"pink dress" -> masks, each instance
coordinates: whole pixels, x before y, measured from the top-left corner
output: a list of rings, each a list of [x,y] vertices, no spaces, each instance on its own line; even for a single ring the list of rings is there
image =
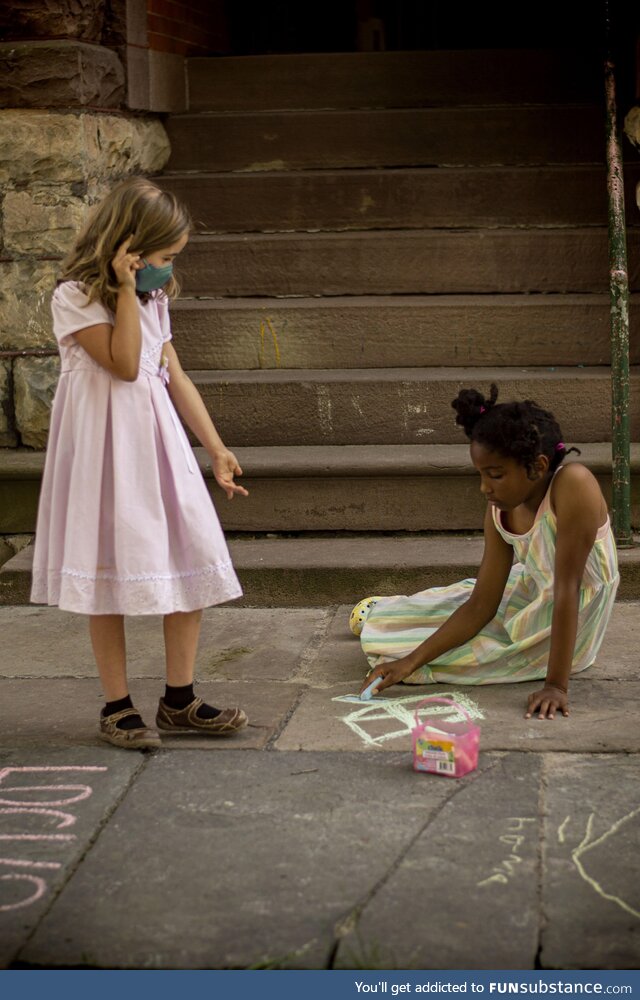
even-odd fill
[[[139,305],[142,335],[140,370],[136,382],[126,382],[112,376],[86,353],[73,336],[76,331],[97,324],[114,322],[113,314],[100,303],[90,303],[78,282],[64,282],[57,287],[52,300],[54,331],[60,346],[61,372],[52,409],[49,438],[37,521],[31,601],[85,614],[162,614],[191,611],[237,598],[242,594],[213,504],[187,438],[168,393],[165,370],[161,366],[163,343],[171,339],[167,299],[161,294]]]

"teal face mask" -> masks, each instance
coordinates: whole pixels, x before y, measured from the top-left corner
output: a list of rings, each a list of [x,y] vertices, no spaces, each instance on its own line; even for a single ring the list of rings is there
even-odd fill
[[[158,267],[150,264],[142,258],[145,264],[144,268],[136,272],[136,287],[138,291],[147,293],[160,288],[171,278],[173,271],[173,263]]]

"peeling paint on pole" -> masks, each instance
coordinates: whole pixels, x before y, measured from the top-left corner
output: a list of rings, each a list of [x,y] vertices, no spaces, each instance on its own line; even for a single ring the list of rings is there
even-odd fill
[[[606,59],[605,66],[607,157],[611,331],[612,429],[612,467],[613,527],[618,547],[628,547],[633,544],[630,513],[630,439],[629,416],[629,296],[622,159],[617,120],[614,66],[612,60]]]

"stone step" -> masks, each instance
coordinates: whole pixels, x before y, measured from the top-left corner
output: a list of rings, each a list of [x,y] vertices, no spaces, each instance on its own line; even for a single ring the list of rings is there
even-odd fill
[[[607,225],[607,193],[605,168],[598,165],[506,167],[444,167],[412,169],[275,171],[268,173],[166,173],[157,182],[175,194],[191,209],[198,231],[216,233],[396,229],[595,226]],[[640,179],[640,163],[631,163],[625,170],[625,192],[628,205],[634,205],[636,184]]]
[[[604,365],[610,361],[610,303],[608,294],[579,295],[351,296],[328,298],[254,298],[218,300],[180,299],[172,305],[172,326],[175,344],[183,366],[191,369],[348,368],[359,367],[380,368],[395,366],[400,358],[406,368],[458,364],[467,366],[530,365]],[[631,363],[640,363],[640,295],[631,296],[630,320]]]
[[[606,228],[587,227],[549,229],[436,230],[252,235],[198,236],[192,238],[181,256],[179,274],[185,295],[221,297],[453,294],[516,294],[533,292],[582,293],[608,292],[609,272]],[[627,233],[630,287],[640,292],[640,229],[630,228]]]
[[[339,168],[492,165],[518,164],[603,163],[605,153],[601,106],[584,105],[539,107],[537,106],[439,108],[220,114],[214,113],[171,115],[165,123],[173,151],[167,169],[174,171],[270,171]]]
[[[247,111],[295,109],[415,107],[464,104],[558,103],[599,100],[602,88],[601,60],[597,55],[564,49],[526,50],[481,50],[267,55],[218,58],[194,58],[187,61],[190,111]]]
[[[477,368],[399,368],[336,370],[195,371],[190,373],[224,440],[235,447],[284,445],[437,444],[460,444],[460,430],[454,423],[451,401],[463,386],[477,386],[487,391],[491,382],[497,382],[502,400],[531,398],[554,412],[568,440],[591,442],[611,440],[611,377],[609,368],[553,368],[488,368],[479,373]],[[640,371],[634,368],[630,382],[631,437],[640,441]]]
[[[250,490],[250,499],[226,502],[213,478],[209,459],[202,448],[194,449],[225,530],[239,532],[346,531],[410,531],[475,530],[481,527],[485,504],[479,491],[478,477],[469,460],[467,444],[450,445],[328,446],[247,447],[235,449],[244,474],[241,481]],[[42,452],[0,452],[0,535],[35,532],[37,502],[44,460]],[[581,461],[595,473],[610,504],[611,498],[611,445],[606,443],[580,444]],[[640,528],[640,444],[632,446],[632,524]]]
[[[237,449],[244,474],[242,478],[250,493],[248,501],[227,503],[221,496],[203,452],[196,448],[223,526],[227,531],[262,532],[341,532],[481,530],[486,503],[479,490],[479,477],[470,462],[468,444],[448,445],[334,446],[307,447],[299,446]],[[611,444],[603,443],[580,444],[580,460],[597,476],[609,504],[611,504]],[[632,446],[632,524],[640,529],[640,444]]]
[[[230,545],[231,556],[245,592],[242,601],[232,603],[258,607],[306,607],[354,603],[368,595],[411,594],[430,587],[446,585],[476,575],[482,556],[483,542],[480,534],[462,536],[451,534],[430,536],[409,534],[396,536],[281,538],[231,539]],[[32,549],[29,545],[0,569],[0,606],[28,604],[31,582]],[[618,600],[637,600],[640,596],[640,546],[618,552],[621,582],[618,592]]]

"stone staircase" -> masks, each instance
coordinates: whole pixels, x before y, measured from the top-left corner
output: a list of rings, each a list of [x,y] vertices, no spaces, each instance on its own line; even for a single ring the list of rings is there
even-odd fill
[[[183,297],[173,308],[174,341],[226,442],[238,452],[252,497],[227,504],[214,494],[250,604],[306,604],[349,601],[364,593],[409,591],[473,574],[480,557],[483,501],[449,402],[461,386],[499,384],[502,399],[531,396],[557,414],[568,442],[576,443],[610,495],[610,404],[607,218],[601,66],[579,52],[477,50],[195,59],[188,62],[190,111],[167,119],[173,153],[161,182],[189,204],[198,229],[181,258]],[[22,483],[12,530],[31,531],[41,458],[20,454],[0,479],[0,495]],[[640,293],[640,231],[633,223],[638,164],[626,166],[631,286]],[[29,556],[23,552],[0,572],[0,600],[24,599]],[[640,596],[640,570],[634,550],[622,554],[623,597]],[[632,376],[632,437],[640,441],[640,378]],[[640,525],[639,448],[634,447],[633,524]],[[637,295],[632,296],[633,363],[640,362]]]

